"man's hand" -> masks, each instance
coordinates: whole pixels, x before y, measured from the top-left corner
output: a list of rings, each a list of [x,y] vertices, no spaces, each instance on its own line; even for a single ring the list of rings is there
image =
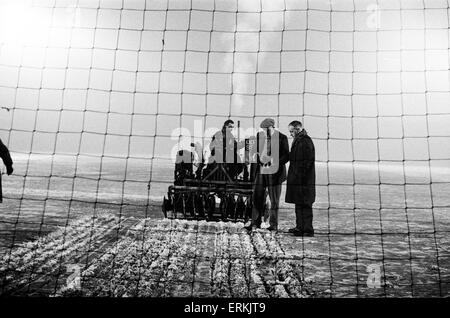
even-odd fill
[[[261,163],[264,165],[265,165],[271,162],[271,157],[270,157],[266,155],[262,155],[260,159]]]
[[[7,169],[7,175],[11,175],[12,174],[14,170],[12,166],[8,166]]]

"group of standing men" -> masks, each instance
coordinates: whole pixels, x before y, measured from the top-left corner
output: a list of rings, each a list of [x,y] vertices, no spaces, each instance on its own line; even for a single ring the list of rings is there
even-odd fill
[[[314,236],[312,204],[315,200],[315,150],[313,142],[303,127],[301,121],[292,121],[288,126],[289,132],[293,139],[291,150],[289,150],[288,137],[275,128],[275,120],[266,117],[260,124],[261,131],[256,134],[256,143],[252,148],[250,161],[253,168],[252,176],[254,181],[253,196],[253,207],[251,224],[246,227],[247,230],[253,230],[257,228],[261,228],[262,220],[268,217],[269,221],[268,231],[278,231],[278,213],[283,182],[287,181],[286,195],[285,199],[286,203],[295,203],[296,225],[288,231],[296,236]],[[235,123],[231,120],[226,120],[222,129],[214,137],[210,146],[212,155],[215,155],[213,160],[227,163],[236,162],[236,151],[246,146],[240,141],[236,142],[231,133]],[[270,205],[268,213],[266,213],[266,198],[267,194],[270,200]],[[217,157],[218,149],[223,149],[227,154],[221,152]],[[286,165],[290,161],[288,173],[286,169]]]
[[[257,168],[253,198],[254,205],[251,224],[246,229],[251,230],[261,227],[262,220],[264,213],[264,206],[266,199],[266,188],[270,200],[269,219],[269,225],[268,230],[278,231],[278,213],[280,201],[282,183],[287,180],[285,202],[295,204],[296,225],[288,231],[296,236],[314,236],[312,204],[315,200],[315,150],[313,142],[303,127],[301,121],[292,121],[288,126],[290,134],[293,138],[292,146],[289,152],[288,137],[275,128],[275,120],[266,117],[259,126],[264,130],[258,134],[257,139],[265,140],[261,144],[265,146],[262,152],[258,152]],[[288,172],[286,174],[286,165],[290,163]]]
[[[296,225],[288,231],[296,236],[314,236],[312,204],[315,200],[315,150],[313,142],[303,127],[301,121],[293,121],[288,125],[289,133],[294,138],[289,152],[288,137],[275,128],[275,121],[268,117],[259,125],[262,130],[256,135],[257,149],[254,153],[255,157],[254,165],[254,176],[253,207],[251,224],[246,229],[251,230],[261,227],[262,220],[265,215],[266,192],[270,198],[269,225],[268,230],[278,231],[278,213],[280,202],[282,183],[287,181],[285,202],[295,204]],[[0,156],[7,169],[7,174],[11,175],[13,171],[13,162],[6,146],[0,141]],[[230,132],[234,127],[234,122],[228,119],[224,124],[224,131]],[[237,144],[232,137],[230,147],[235,149],[244,147],[244,144]],[[225,153],[217,153],[215,157],[222,156],[225,162],[230,162],[226,157]],[[0,202],[2,201],[1,176],[0,174]],[[221,138],[213,138],[213,142],[222,142]],[[236,154],[232,151],[233,157],[231,161],[236,162]],[[286,171],[286,165],[290,161],[288,173]],[[216,150],[223,148],[216,145]],[[224,138],[225,142],[230,139]]]

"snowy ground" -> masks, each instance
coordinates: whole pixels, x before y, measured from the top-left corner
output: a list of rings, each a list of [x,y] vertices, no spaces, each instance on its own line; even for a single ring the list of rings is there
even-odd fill
[[[25,243],[4,255],[0,264],[0,274],[4,295],[15,295],[68,296],[73,295],[96,296],[209,297],[380,297],[388,296],[403,297],[417,296],[426,297],[450,295],[450,284],[449,258],[450,238],[446,235],[421,234],[409,235],[400,233],[377,235],[364,234],[318,235],[313,238],[296,238],[284,232],[275,233],[265,230],[249,233],[242,228],[243,224],[196,221],[125,218],[120,219],[110,213],[99,213],[95,217],[87,216],[74,220],[70,224],[32,242]],[[380,267],[380,287],[368,288],[368,266]],[[74,280],[74,272],[79,277],[79,281]],[[439,265],[435,259],[439,252]]]
[[[124,162],[108,162],[100,169],[90,161],[71,162],[62,157],[49,162],[40,157],[29,160],[17,160],[15,175],[3,178],[5,199],[0,208],[1,293],[17,295],[68,295],[75,294],[105,296],[213,296],[324,297],[445,296],[450,294],[450,226],[449,177],[445,169],[431,170],[425,166],[398,170],[391,166],[318,165],[318,194],[314,210],[315,237],[301,239],[286,233],[294,221],[293,206],[283,204],[279,214],[280,232],[276,234],[263,230],[250,234],[242,229],[243,224],[176,221],[163,220],[160,206],[162,197],[172,178],[172,168],[156,164],[153,168],[130,162],[123,168]],[[67,265],[75,265],[81,272],[81,290],[67,288],[67,280],[75,271]],[[380,288],[368,288],[369,268],[380,269]],[[150,174],[152,182],[147,189]]]

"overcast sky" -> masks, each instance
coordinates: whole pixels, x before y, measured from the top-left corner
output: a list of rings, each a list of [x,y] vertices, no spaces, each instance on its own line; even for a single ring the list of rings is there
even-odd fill
[[[448,1],[377,1],[334,1],[270,0],[128,1],[61,1],[38,1],[41,7],[31,7],[28,1],[1,1],[0,9],[0,106],[10,109],[0,109],[0,136],[15,152],[87,154],[140,157],[168,157],[176,141],[170,136],[179,131],[201,137],[205,131],[208,138],[229,116],[246,129],[256,126],[266,117],[273,117],[283,133],[288,133],[287,124],[294,119],[300,119],[316,144],[317,159],[326,161],[450,159],[449,22]],[[70,5],[79,2],[79,9]]]

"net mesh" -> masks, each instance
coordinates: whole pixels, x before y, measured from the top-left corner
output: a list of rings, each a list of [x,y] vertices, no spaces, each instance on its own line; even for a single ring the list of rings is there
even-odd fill
[[[334,1],[278,0],[245,1],[241,0],[49,0],[0,2],[0,136],[13,155],[15,174],[3,177],[3,202],[0,215],[1,286],[3,294],[60,295],[76,292],[84,295],[193,296],[393,296],[444,296],[449,294],[450,131],[449,56],[449,3],[444,0],[338,0]],[[295,238],[283,233],[275,235],[263,231],[249,235],[240,231],[242,225],[162,220],[161,201],[173,179],[173,155],[179,145],[196,140],[206,144],[226,119],[239,120],[243,129],[257,127],[265,117],[273,117],[281,131],[287,134],[287,124],[296,118],[302,121],[316,147],[317,199],[314,208],[315,238]],[[288,229],[294,222],[293,207],[282,203],[279,227]]]

